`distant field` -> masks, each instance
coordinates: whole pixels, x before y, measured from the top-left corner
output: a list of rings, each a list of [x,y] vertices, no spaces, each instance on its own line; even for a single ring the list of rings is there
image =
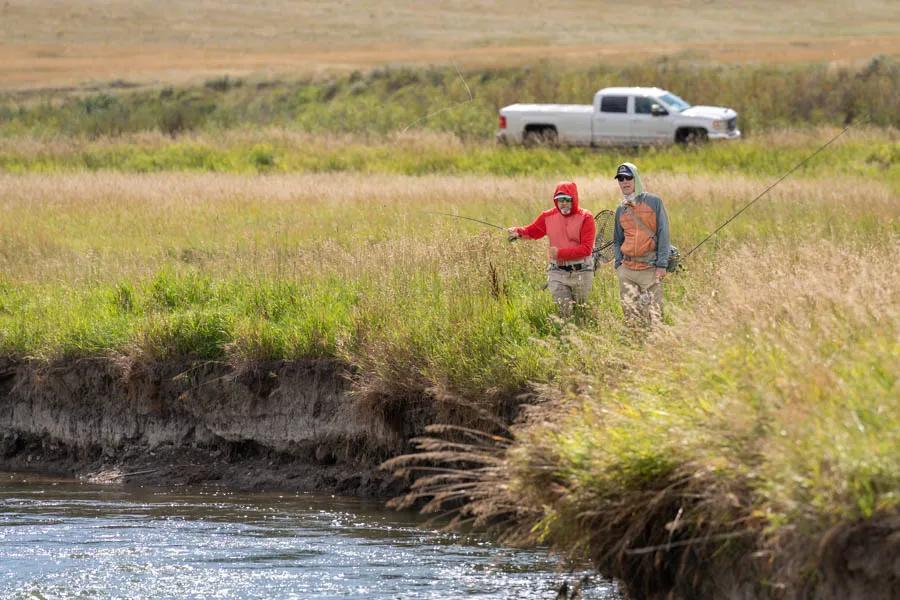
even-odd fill
[[[879,54],[900,55],[900,4],[887,0],[862,0],[851,5],[834,0],[797,5],[765,0],[737,3],[701,2],[631,2],[625,11],[619,2],[582,0],[564,3],[467,0],[447,3],[392,2],[374,6],[367,3],[272,0],[246,4],[218,2],[183,3],[172,0],[94,3],[90,1],[10,0],[0,4],[0,89],[66,87],[122,80],[140,83],[189,81],[221,74],[242,75],[253,73],[309,75],[325,71],[365,69],[388,63],[413,65],[510,66],[547,58],[582,63],[619,62],[671,55],[713,62],[816,62],[855,63]]]
[[[633,160],[652,174],[669,173],[744,176],[776,179],[843,130],[831,126],[804,130],[768,130],[738,143],[710,144],[696,148],[602,149],[536,149],[512,148],[482,143],[463,143],[450,134],[419,132],[394,135],[377,140],[351,135],[313,134],[273,128],[184,135],[175,140],[156,133],[129,134],[90,141],[71,139],[0,138],[0,173],[61,175],[88,171],[138,173],[193,172],[231,173],[249,176],[300,173],[358,173],[374,175],[537,176],[577,179],[606,178],[622,160]],[[794,176],[810,180],[822,177],[864,177],[882,182],[896,193],[900,193],[900,133],[895,129],[860,127],[847,131],[830,148],[805,164]]]
[[[738,125],[747,137],[771,129],[801,129],[819,125],[887,126],[900,129],[896,100],[900,84],[900,60],[878,56],[856,66],[838,67],[823,63],[788,65],[756,64],[698,64],[689,59],[649,60],[624,64],[573,67],[546,60],[526,68],[511,67],[456,70],[452,67],[406,68],[387,67],[320,78],[215,77],[200,84],[133,90],[112,88],[72,94],[45,92],[0,92],[0,137],[87,140],[151,131],[161,132],[174,140],[192,132],[219,133],[226,130],[276,128],[294,132],[349,135],[383,140],[385,136],[424,130],[450,134],[462,141],[492,141],[497,127],[497,109],[515,102],[588,103],[598,88],[613,85],[658,85],[679,94],[691,103],[729,106],[739,113]]]

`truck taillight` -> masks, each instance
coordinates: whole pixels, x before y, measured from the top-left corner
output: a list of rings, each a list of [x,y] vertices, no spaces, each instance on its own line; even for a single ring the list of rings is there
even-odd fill
[[[501,129],[505,129],[507,125],[507,121],[505,116],[500,114],[499,119],[499,128]]]

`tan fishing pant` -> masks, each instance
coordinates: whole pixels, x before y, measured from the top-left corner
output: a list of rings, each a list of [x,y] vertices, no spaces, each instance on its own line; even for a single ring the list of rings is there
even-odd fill
[[[548,272],[548,287],[562,317],[567,318],[572,316],[575,304],[585,304],[590,294],[594,274],[593,270],[567,271],[551,268]]]
[[[656,280],[655,267],[642,270],[635,270],[621,264],[617,270],[620,286],[620,298],[626,322],[635,326],[650,326],[654,327],[662,324],[663,310],[663,291],[661,282]]]

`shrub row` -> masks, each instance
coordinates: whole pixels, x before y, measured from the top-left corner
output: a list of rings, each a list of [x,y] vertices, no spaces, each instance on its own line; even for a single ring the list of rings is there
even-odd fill
[[[98,137],[140,131],[159,131],[174,137],[188,131],[232,128],[243,124],[284,126],[312,132],[353,132],[379,136],[412,128],[448,132],[464,140],[489,139],[495,130],[497,108],[516,102],[589,103],[595,90],[610,85],[655,85],[669,89],[695,104],[730,105],[741,114],[741,127],[748,132],[770,127],[824,124],[839,125],[863,121],[882,126],[900,126],[900,116],[895,107],[896,90],[900,88],[900,63],[880,55],[861,67],[835,67],[823,64],[797,66],[700,64],[684,60],[663,59],[621,66],[598,65],[587,68],[564,68],[545,62],[531,67],[473,70],[459,75],[454,68],[379,68],[370,72],[295,81],[259,81],[219,78],[200,86],[138,91],[115,90],[80,98],[45,95],[27,100],[0,99],[0,133],[5,135],[25,133]]]

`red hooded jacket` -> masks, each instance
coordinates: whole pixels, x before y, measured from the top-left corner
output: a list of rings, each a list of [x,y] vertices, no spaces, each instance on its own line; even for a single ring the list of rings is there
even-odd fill
[[[596,232],[593,216],[589,211],[579,208],[579,203],[577,187],[574,182],[566,181],[558,184],[553,195],[555,208],[542,212],[533,223],[525,227],[516,228],[517,234],[532,239],[540,239],[547,234],[550,245],[559,249],[557,261],[561,264],[580,261],[592,254]],[[568,215],[563,215],[559,210],[556,196],[561,193],[567,194],[573,197],[572,212]]]

